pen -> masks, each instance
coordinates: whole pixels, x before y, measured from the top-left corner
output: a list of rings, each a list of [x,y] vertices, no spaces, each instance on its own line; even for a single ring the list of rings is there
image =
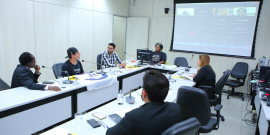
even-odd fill
[[[100,124],[105,128],[103,124],[99,121]]]
[[[104,125],[104,127],[105,125],[108,130],[109,128],[101,119],[100,122]]]

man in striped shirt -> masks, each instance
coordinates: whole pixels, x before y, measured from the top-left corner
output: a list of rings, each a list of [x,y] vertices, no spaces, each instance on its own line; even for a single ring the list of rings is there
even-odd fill
[[[105,66],[105,68],[114,67],[116,67],[117,64],[116,63],[117,60],[119,67],[122,66],[120,67],[125,67],[126,65],[126,63],[121,61],[121,60],[116,52],[114,52],[115,48],[116,47],[114,43],[109,43],[108,46],[108,51],[106,51],[102,54],[101,63],[101,64]]]

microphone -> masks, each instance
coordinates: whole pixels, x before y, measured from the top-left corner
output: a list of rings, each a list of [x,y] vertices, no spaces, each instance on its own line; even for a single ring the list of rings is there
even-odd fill
[[[166,75],[170,74],[168,75],[170,76],[166,76],[168,80],[171,80],[171,74],[174,70],[175,69],[181,66],[177,65],[176,66],[176,67],[171,70],[171,71],[166,74]]]
[[[74,82],[69,79],[69,75],[67,71],[64,71],[51,68],[47,67],[46,68],[43,64],[42,68],[52,69],[52,70],[56,71],[60,71],[65,73],[68,74],[68,80],[64,80],[63,83],[64,84],[72,84],[70,83]]]
[[[133,56],[125,52],[124,53],[132,57]]]
[[[99,65],[102,66],[102,64],[97,63],[88,61],[82,60],[82,62],[86,62]],[[102,67],[101,66],[101,71],[97,72],[97,74],[102,74],[102,75],[106,73],[104,72]]]
[[[192,55],[192,56],[188,63],[188,67],[184,70],[186,71],[190,71],[190,69],[188,69],[192,67],[190,66],[189,65],[189,64],[194,55]]]

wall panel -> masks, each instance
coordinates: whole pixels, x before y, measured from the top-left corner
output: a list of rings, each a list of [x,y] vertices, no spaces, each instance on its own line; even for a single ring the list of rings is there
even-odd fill
[[[76,47],[81,54],[80,58],[82,59],[80,60],[92,61],[96,61],[92,52],[94,51],[94,41],[93,36],[94,32],[93,23],[93,11],[85,10],[74,8],[69,8],[69,47]],[[93,64],[87,63],[82,63],[83,68],[85,72],[87,72],[93,70],[95,66]]]
[[[113,20],[113,15],[111,14],[104,13],[98,12],[94,12],[94,49],[93,54],[94,60],[96,63],[96,59],[98,54],[102,54],[105,51],[107,51],[108,44],[109,44],[113,37],[112,38]],[[96,70],[96,65],[95,68]]]
[[[35,55],[35,47],[34,24],[34,20],[33,1],[21,0],[1,0],[0,3],[0,56],[0,60],[2,64],[0,64],[0,76],[4,81],[10,85],[13,73],[16,67],[19,62],[19,56],[24,52],[29,52]]]
[[[41,2],[35,2],[34,8],[35,16],[35,23],[36,45],[36,60],[38,65],[44,65],[50,67],[54,64],[60,62],[64,62],[66,61],[65,57],[67,56],[68,42],[68,7],[49,4],[39,3]],[[42,81],[50,79],[55,79],[55,77],[52,70],[48,69],[41,69],[42,74],[39,78],[39,81]]]

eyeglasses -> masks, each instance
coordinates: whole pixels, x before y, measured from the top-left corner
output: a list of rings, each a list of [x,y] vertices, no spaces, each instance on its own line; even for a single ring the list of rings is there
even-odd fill
[[[108,46],[108,49],[112,50],[114,48],[109,48]]]

